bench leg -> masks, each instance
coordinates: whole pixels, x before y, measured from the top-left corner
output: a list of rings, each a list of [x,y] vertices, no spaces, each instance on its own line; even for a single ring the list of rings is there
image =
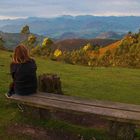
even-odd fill
[[[111,140],[134,140],[135,136],[135,125],[131,124],[124,123],[118,122],[111,122],[110,125],[109,131],[111,138]]]
[[[34,120],[39,119],[40,119],[39,109],[37,108],[32,107],[27,105],[21,104],[19,105],[18,106],[18,107],[22,114],[25,118],[30,118]]]
[[[53,118],[52,117],[52,115],[50,110],[46,109],[41,109],[40,107],[39,112],[41,121],[43,119],[44,120]]]
[[[50,119],[51,118],[51,114],[50,110],[44,109],[33,107],[26,105],[21,104],[19,105],[18,106],[18,107],[24,116],[29,117],[35,120],[37,120],[42,119],[40,120],[45,119]]]

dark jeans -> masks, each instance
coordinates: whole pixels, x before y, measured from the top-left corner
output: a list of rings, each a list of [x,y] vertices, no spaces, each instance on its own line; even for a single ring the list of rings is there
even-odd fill
[[[12,82],[11,84],[10,82],[8,94],[10,95],[15,94],[14,87],[14,82]]]
[[[23,96],[26,96],[31,94],[35,94],[36,92],[36,86],[34,89],[33,87],[30,89],[24,89],[24,91],[18,91],[16,90],[15,92],[14,85],[15,85],[14,82],[10,83],[9,88],[9,92],[8,93],[10,97],[11,95],[15,94]]]

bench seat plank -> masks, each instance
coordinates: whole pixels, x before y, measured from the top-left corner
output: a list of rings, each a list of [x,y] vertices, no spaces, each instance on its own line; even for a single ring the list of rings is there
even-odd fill
[[[85,99],[77,97],[62,95],[52,94],[40,92],[37,94],[31,95],[33,96],[41,98],[53,99],[61,101],[70,102],[77,103],[85,105],[91,105],[105,108],[109,108],[122,110],[131,111],[140,112],[140,105],[136,105],[123,103],[116,102],[106,101],[93,100],[89,99]]]
[[[120,107],[115,107],[115,104],[112,108],[110,103],[109,105],[109,101],[107,105],[105,103],[96,101],[97,102],[92,101],[88,102],[88,100],[78,100],[78,99],[74,97],[72,98],[68,96],[56,95],[48,94],[44,95],[44,93],[40,93],[42,94],[36,94],[28,96],[24,96],[14,95],[9,98],[11,99],[20,102],[21,102],[28,105],[46,109],[48,108],[51,109],[55,108],[58,109],[66,110],[79,112],[93,114],[99,115],[108,119],[111,120],[122,122],[128,122],[134,124],[140,124],[140,113],[139,106],[137,106],[137,109],[132,110],[132,108],[129,110],[127,107],[125,111],[125,106],[122,106],[125,104],[120,104]],[[98,103],[98,105],[95,104]],[[62,97],[64,98],[61,98]],[[74,99],[76,100],[73,100]]]

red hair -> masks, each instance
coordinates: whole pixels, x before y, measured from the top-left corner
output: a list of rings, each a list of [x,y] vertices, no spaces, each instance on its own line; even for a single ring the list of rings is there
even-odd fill
[[[20,64],[21,63],[25,63],[31,59],[29,55],[29,53],[27,47],[26,47],[23,45],[18,45],[15,49],[13,59],[13,63],[17,63]]]

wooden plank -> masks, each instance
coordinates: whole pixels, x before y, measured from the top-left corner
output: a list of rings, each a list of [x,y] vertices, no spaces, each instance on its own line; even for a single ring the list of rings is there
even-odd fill
[[[77,103],[85,105],[91,105],[99,107],[108,108],[123,110],[129,111],[140,112],[140,105],[127,104],[123,103],[115,102],[106,101],[92,100],[88,100],[76,97],[61,95],[46,93],[40,92],[40,93],[32,95],[32,96],[42,98],[53,99],[61,101],[70,102]]]
[[[10,98],[12,99],[24,103],[22,104],[27,104],[33,106],[42,108],[46,109],[47,108],[53,108],[67,110],[73,111],[86,113],[100,115],[108,119],[123,122],[128,122],[134,124],[140,124],[140,112],[127,111],[123,110],[108,108],[104,108],[96,106],[86,105],[69,102],[61,101],[52,99],[42,98],[38,98],[34,96],[22,96],[14,95]]]

